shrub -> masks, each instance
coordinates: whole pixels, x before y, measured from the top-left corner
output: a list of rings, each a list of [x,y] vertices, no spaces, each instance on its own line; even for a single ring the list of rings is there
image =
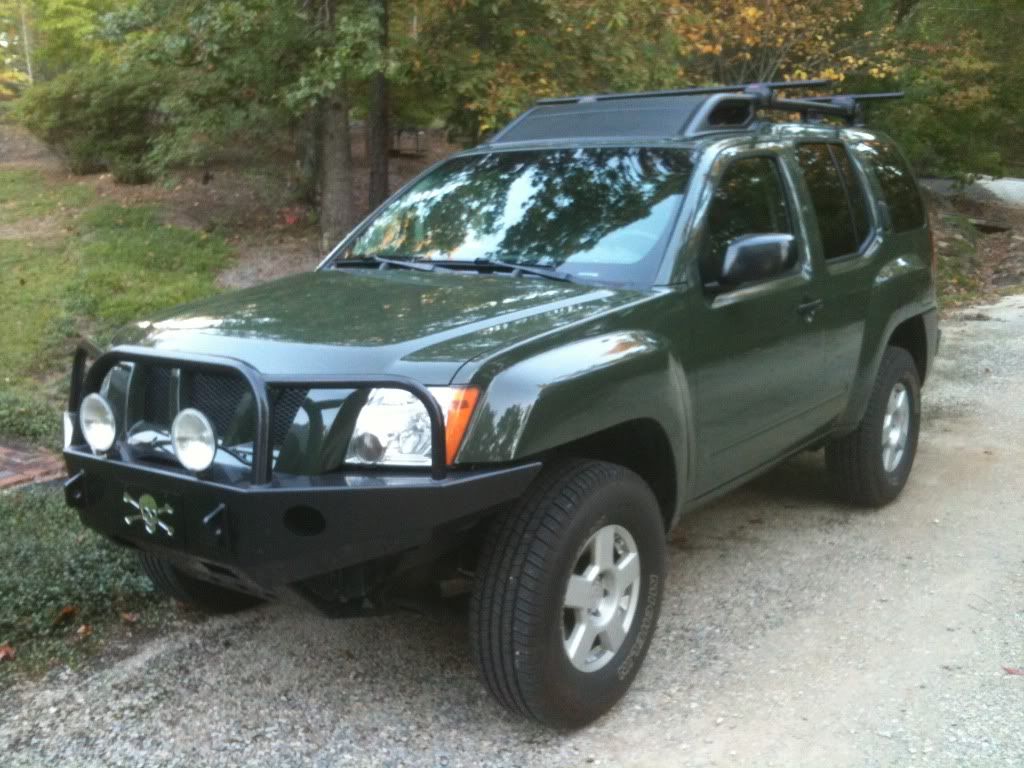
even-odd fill
[[[145,184],[153,181],[154,175],[145,158],[116,154],[109,157],[107,165],[115,180],[119,183],[132,185]]]
[[[73,173],[82,174],[108,169],[131,184],[145,178],[145,160],[157,131],[156,115],[163,88],[152,69],[138,65],[126,70],[111,64],[92,63],[76,67],[53,79],[28,89],[18,104],[17,115],[28,129],[62,155]]]

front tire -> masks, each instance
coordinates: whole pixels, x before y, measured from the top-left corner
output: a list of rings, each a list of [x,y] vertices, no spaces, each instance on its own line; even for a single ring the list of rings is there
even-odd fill
[[[665,572],[665,534],[659,506],[651,490],[636,474],[620,466],[597,461],[570,460],[545,471],[517,507],[493,521],[481,554],[470,614],[471,643],[475,659],[489,692],[510,711],[558,728],[579,728],[605,713],[625,694],[645,657],[659,615]]]
[[[826,444],[826,463],[841,498],[854,505],[866,507],[881,507],[893,501],[900,493],[908,480],[915,458],[920,426],[920,378],[914,360],[906,350],[898,347],[888,347],[883,354],[879,372],[864,416],[855,432]]]
[[[147,552],[138,552],[139,561],[144,571],[158,592],[208,613],[232,613],[247,609],[259,604],[262,600],[254,596],[238,592],[191,577],[165,559]]]

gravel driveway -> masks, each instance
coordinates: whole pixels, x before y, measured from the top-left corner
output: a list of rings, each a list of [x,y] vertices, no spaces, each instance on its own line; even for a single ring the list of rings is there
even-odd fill
[[[673,536],[665,607],[647,662],[625,702],[593,727],[563,736],[508,718],[483,692],[469,660],[464,619],[434,620],[411,615],[344,621],[326,620],[296,607],[278,605],[180,630],[81,673],[61,672],[14,689],[0,703],[0,762],[7,766],[549,766],[1024,766],[1024,678],[1004,671],[1024,665],[1024,299],[1015,296],[946,322],[940,360],[925,392],[927,417],[915,472],[901,500],[880,512],[851,511],[832,504],[819,453],[800,456],[753,485],[687,518]]]

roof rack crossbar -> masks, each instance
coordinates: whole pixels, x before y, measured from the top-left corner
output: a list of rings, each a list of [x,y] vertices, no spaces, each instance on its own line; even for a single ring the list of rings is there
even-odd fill
[[[827,96],[815,96],[797,99],[777,99],[771,90],[755,85],[746,89],[746,93],[754,96],[757,109],[767,109],[799,113],[805,121],[825,117],[835,117],[843,119],[850,125],[860,126],[865,122],[863,102],[903,98],[904,92],[895,92],[868,94],[839,94]]]
[[[823,79],[808,80],[781,81],[762,83],[752,83],[727,86],[711,86],[641,92],[610,93],[548,98],[537,100],[536,105],[562,104],[624,99],[637,99],[663,96],[724,94],[731,93],[741,93],[753,87],[770,91],[792,88],[803,88],[822,87],[830,85],[831,81]]]
[[[903,91],[897,92],[872,93],[860,94],[838,94],[830,96],[819,96],[809,97],[805,100],[812,101],[851,100],[859,102],[862,101],[889,100],[902,98],[906,95]]]

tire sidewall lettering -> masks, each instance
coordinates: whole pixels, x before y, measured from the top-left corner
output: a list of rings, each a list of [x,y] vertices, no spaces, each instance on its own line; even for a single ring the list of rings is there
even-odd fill
[[[644,651],[657,618],[661,586],[658,574],[649,574],[646,585],[643,612],[636,634],[628,652],[616,670],[616,675],[620,681],[624,681],[632,674],[637,663],[645,655]]]

